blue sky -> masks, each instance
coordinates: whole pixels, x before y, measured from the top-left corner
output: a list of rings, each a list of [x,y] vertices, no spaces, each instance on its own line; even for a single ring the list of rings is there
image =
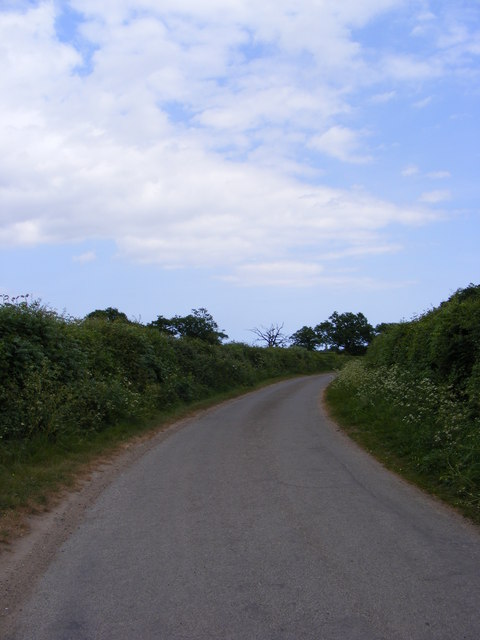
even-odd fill
[[[80,318],[91,310],[113,306],[143,322],[205,306],[232,339],[253,342],[252,327],[283,323],[286,334],[325,320],[334,311],[362,311],[373,324],[409,318],[440,303],[460,287],[479,282],[480,48],[480,5],[479,1],[379,0],[284,0],[257,2],[250,0],[55,0],[46,1],[0,0],[0,291],[11,296],[28,293],[56,309]]]

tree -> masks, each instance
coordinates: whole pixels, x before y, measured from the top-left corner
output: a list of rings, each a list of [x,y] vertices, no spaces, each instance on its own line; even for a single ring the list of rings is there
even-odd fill
[[[343,352],[353,355],[359,355],[364,354],[368,345],[374,337],[374,329],[368,322],[364,314],[348,312],[340,314],[335,311],[328,320],[320,324],[315,328],[319,341],[338,352]]]
[[[255,327],[255,328],[251,330],[257,337],[257,341],[264,342],[266,347],[282,347],[286,345],[287,339],[286,335],[282,333],[282,330],[284,325],[283,323],[280,325],[276,324],[272,324],[267,328],[263,327],[259,328]]]
[[[130,323],[129,319],[125,313],[121,312],[116,308],[109,307],[103,310],[96,310],[88,314],[85,318],[88,319],[101,319],[110,322],[121,322]]]
[[[380,323],[375,326],[374,330],[374,334],[375,336],[387,333],[389,331],[390,331],[396,327],[397,327],[398,323],[387,323],[383,322],[385,323]]]
[[[314,351],[317,347],[319,343],[318,337],[314,329],[308,326],[304,326],[289,337],[293,347],[295,346],[307,349],[309,351]]]
[[[196,338],[212,344],[218,344],[224,339],[229,337],[222,331],[218,331],[218,325],[214,320],[211,314],[204,308],[198,309],[192,309],[192,313],[186,316],[179,316],[177,315],[170,319],[160,316],[148,325],[170,335],[177,337]]]
[[[317,338],[317,342],[318,346],[327,349],[331,347],[331,336],[332,326],[329,321],[324,321],[316,326],[314,330],[316,334]]]
[[[218,330],[218,325],[214,320],[211,314],[204,308],[198,309],[192,309],[192,313],[184,317],[175,316],[173,320],[173,324],[180,336],[185,337],[197,338],[213,344],[217,344],[229,336],[223,332]]]
[[[160,332],[168,334],[174,336],[177,334],[177,330],[172,322],[172,320],[165,317],[160,314],[157,318],[146,326],[152,327],[160,331]]]

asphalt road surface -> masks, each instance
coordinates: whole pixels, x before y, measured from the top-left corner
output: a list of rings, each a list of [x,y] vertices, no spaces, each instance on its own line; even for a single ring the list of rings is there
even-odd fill
[[[17,617],[14,630],[6,637],[17,640],[238,640],[444,640],[480,639],[480,537],[478,529],[389,473],[340,433],[321,411],[320,394],[330,377],[316,376],[283,382],[228,402],[189,421],[118,476],[89,509],[80,525],[62,546]]]

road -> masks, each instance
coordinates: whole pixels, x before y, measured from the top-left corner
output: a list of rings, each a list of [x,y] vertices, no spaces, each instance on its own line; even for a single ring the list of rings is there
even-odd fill
[[[393,475],[357,447],[326,418],[319,398],[330,376],[314,376],[279,383],[221,405],[189,421],[118,476],[87,511],[81,523],[62,546],[18,614],[7,640],[398,640],[478,640],[480,636],[480,536],[477,529]]]

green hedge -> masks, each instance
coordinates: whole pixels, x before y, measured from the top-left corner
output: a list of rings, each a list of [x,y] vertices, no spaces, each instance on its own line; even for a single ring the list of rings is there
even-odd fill
[[[431,311],[412,321],[391,325],[372,342],[364,359],[348,363],[328,390],[327,398],[335,414],[360,441],[387,460],[397,460],[396,467],[459,507],[480,523],[480,287],[471,285],[465,289],[457,291],[450,299]]]
[[[459,290],[437,308],[412,321],[392,325],[374,340],[367,351],[367,362],[373,367],[398,365],[417,375],[426,376],[437,384],[448,384],[459,397],[467,401],[471,410],[476,416],[480,415],[480,286],[470,285],[466,288]]]
[[[197,339],[173,338],[152,327],[121,320],[112,321],[93,317],[81,321],[60,315],[37,302],[32,304],[4,302],[0,307],[0,439],[6,440],[30,438],[41,432],[53,439],[63,433],[100,431],[121,421],[139,419],[182,403],[197,401],[214,394],[240,387],[248,387],[268,378],[296,374],[306,374],[330,370],[340,361],[335,354],[312,353],[300,348],[269,349],[237,343],[215,345]]]

